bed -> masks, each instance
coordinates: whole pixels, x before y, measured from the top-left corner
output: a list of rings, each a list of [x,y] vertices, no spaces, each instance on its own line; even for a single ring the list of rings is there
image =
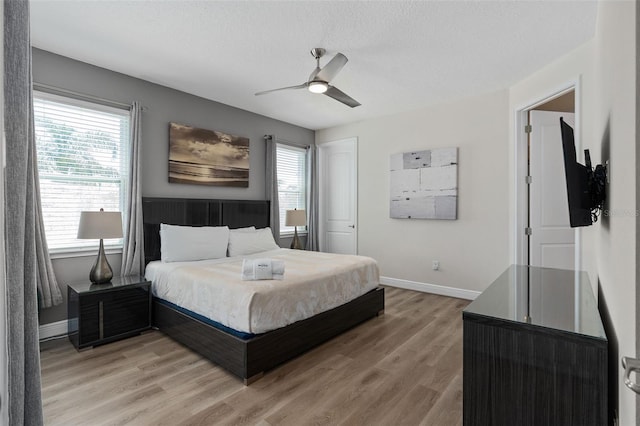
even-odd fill
[[[362,288],[363,294],[301,320],[288,318],[285,323],[261,328],[266,322],[254,313],[248,314],[253,323],[241,315],[242,320],[228,327],[215,321],[208,321],[209,316],[198,314],[197,309],[187,309],[164,298],[168,290],[153,290],[163,297],[153,297],[153,323],[159,330],[231,372],[248,384],[260,378],[268,370],[371,318],[384,312],[384,290],[374,285],[373,288]],[[147,263],[154,262],[148,268],[151,276],[168,265],[153,261],[160,259],[160,224],[199,226],[227,226],[232,229],[254,226],[259,229],[269,225],[269,201],[143,198],[143,209],[145,236],[145,259]],[[205,265],[222,263],[215,268],[233,270],[236,277],[241,258],[233,258],[173,265],[171,271],[163,280],[170,283],[180,273],[191,273],[192,263],[200,263]],[[330,255],[281,249],[255,255],[274,259],[292,256],[336,256]],[[297,275],[304,281],[306,273],[298,272],[288,263],[286,274]],[[340,260],[328,258],[323,259],[324,264],[335,263],[337,272],[340,268]],[[330,294],[336,288],[330,286],[327,290]],[[264,285],[258,282],[249,285]],[[276,296],[269,301],[277,300]],[[224,276],[219,279],[225,281]]]

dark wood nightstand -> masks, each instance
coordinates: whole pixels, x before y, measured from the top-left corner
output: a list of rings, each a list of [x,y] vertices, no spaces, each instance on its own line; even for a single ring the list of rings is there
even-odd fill
[[[125,276],[123,277],[114,277],[110,283],[104,284],[93,284],[87,280],[82,282],[68,284],[68,331],[69,339],[78,350],[103,344],[138,334],[151,328],[151,283],[142,276]]]

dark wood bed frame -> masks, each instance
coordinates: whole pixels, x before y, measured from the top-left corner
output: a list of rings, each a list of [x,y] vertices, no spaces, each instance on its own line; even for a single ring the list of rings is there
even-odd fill
[[[384,288],[376,289],[346,304],[291,325],[246,339],[242,339],[189,316],[153,299],[153,324],[162,332],[238,376],[248,385],[263,376],[264,372],[302,353],[383,312],[384,308]],[[197,226],[217,226],[226,225],[233,229],[252,225],[258,228],[269,226],[269,201],[188,199],[170,198],[143,198],[145,261],[160,260],[160,244],[159,229],[160,223]]]

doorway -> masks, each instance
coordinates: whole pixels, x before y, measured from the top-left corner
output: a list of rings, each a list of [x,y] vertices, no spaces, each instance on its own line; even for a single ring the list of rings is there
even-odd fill
[[[547,97],[516,111],[516,230],[515,255],[516,263],[525,265],[580,270],[580,232],[570,227],[559,120],[561,116],[575,129],[577,149],[579,153],[580,143],[579,133],[578,86],[575,82]]]

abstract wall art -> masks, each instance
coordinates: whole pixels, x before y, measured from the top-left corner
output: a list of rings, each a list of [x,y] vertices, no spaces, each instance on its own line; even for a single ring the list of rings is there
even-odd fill
[[[393,154],[390,160],[390,218],[418,219],[457,219],[457,148],[454,147]]]
[[[170,123],[169,138],[169,182],[220,186],[249,187],[249,139],[216,131],[201,129],[175,123]]]

